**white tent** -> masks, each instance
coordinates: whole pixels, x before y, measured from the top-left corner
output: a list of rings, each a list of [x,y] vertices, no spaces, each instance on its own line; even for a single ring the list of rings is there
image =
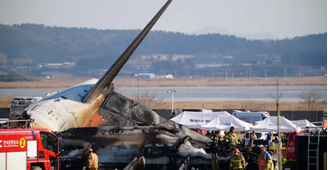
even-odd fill
[[[175,117],[171,119],[173,121],[179,124],[187,126],[189,128],[199,128],[203,125],[207,124],[209,122],[214,118],[219,115],[223,116],[224,115],[230,115],[228,112],[224,111],[220,112],[203,112],[205,113],[199,112],[183,112]]]
[[[272,132],[276,132],[278,131],[277,120],[277,116],[270,116],[272,117],[268,117],[262,121],[258,124],[250,128],[250,130],[255,131],[267,132],[271,131]],[[289,132],[298,131],[301,129],[289,120],[282,116],[280,116],[280,132]]]
[[[312,123],[307,120],[308,119],[304,119],[302,120],[290,121],[293,123],[297,126],[301,128],[301,129],[305,129],[307,127],[317,127]]]
[[[237,131],[246,131],[250,129],[253,125],[249,123],[243,121],[233,116],[229,116],[225,115],[226,116],[218,116],[216,117],[210,122],[205,125],[204,125],[199,129],[208,130],[220,130],[224,131],[225,130],[229,130],[231,126],[234,126],[234,129]]]

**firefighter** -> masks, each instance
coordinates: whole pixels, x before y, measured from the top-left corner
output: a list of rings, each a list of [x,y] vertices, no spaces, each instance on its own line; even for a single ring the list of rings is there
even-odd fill
[[[93,152],[92,148],[89,148],[88,151],[89,154],[88,159],[88,168],[91,170],[97,170],[98,168],[98,156],[94,153]]]
[[[228,142],[229,140],[229,135],[227,131],[225,131],[224,134],[224,138],[225,142]]]
[[[210,138],[211,136],[210,137],[210,133],[211,132],[207,131],[205,136],[206,136]]]
[[[272,169],[274,165],[273,164],[272,158],[269,152],[267,151],[263,148],[261,149],[261,153],[258,159],[258,164],[259,170],[274,170]]]
[[[251,139],[256,140],[257,140],[257,137],[254,131],[252,131],[251,136],[250,134]]]
[[[224,139],[223,133],[222,135],[220,130],[219,130],[215,132],[218,134],[216,136],[218,140],[219,141],[223,141],[223,137]]]
[[[263,147],[261,150],[261,152],[257,160],[258,164],[258,169],[261,170],[266,170],[267,168],[267,161],[264,154],[265,150]]]
[[[253,139],[250,139],[248,144],[247,149],[248,152],[252,152],[253,150],[254,144],[253,143]]]
[[[246,163],[244,158],[240,153],[237,147],[236,149],[235,147],[234,151],[234,155],[231,159],[230,164],[230,170],[241,170],[245,169],[245,165]]]
[[[270,148],[275,147],[274,143],[272,142],[276,139],[275,138],[272,133],[273,132],[269,132],[268,137],[267,136],[268,143]]]
[[[229,145],[233,147],[235,147],[237,144],[238,140],[237,136],[234,132],[234,128],[235,127],[231,126],[228,136]]]

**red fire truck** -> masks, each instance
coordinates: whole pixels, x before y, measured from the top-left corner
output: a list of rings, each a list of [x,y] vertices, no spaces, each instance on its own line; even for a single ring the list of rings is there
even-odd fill
[[[287,158],[284,162],[284,167],[285,169],[289,168],[290,170],[299,169],[317,169],[317,168],[321,169],[323,157],[323,153],[327,151],[327,139],[326,130],[321,127],[312,127],[307,130],[308,131],[293,132],[289,134],[287,146]]]
[[[43,129],[0,129],[0,170],[58,170],[59,164],[59,142],[57,136],[49,131],[48,129]]]

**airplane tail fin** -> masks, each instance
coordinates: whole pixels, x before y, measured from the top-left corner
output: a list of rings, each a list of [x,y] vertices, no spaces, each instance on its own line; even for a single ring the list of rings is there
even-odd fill
[[[135,50],[143,40],[148,33],[167,8],[172,1],[173,0],[168,0],[165,4],[152,19],[140,33],[128,47],[122,54],[115,62],[105,74],[97,83],[89,93],[84,97],[83,102],[87,102],[101,94],[104,88],[109,86],[122,68],[128,60]]]

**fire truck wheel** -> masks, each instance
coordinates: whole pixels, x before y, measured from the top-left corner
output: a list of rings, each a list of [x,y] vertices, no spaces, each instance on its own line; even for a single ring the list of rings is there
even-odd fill
[[[31,170],[42,170],[42,168],[38,166],[32,166]]]

